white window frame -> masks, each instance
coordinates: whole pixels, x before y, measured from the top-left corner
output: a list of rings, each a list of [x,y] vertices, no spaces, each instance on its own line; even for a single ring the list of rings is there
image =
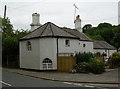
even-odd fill
[[[50,58],[45,58],[47,59],[44,59],[42,63],[43,67],[44,70],[48,70],[53,68],[52,65],[52,60],[48,59]]]
[[[30,41],[27,41],[26,46],[27,51],[32,51],[32,45]]]

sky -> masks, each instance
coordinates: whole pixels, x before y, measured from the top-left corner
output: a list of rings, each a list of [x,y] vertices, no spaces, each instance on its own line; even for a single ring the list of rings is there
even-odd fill
[[[1,1],[0,2],[0,16],[3,17],[4,11],[4,5],[7,5],[7,16],[10,20],[14,28],[19,30],[22,29],[30,29],[30,25],[32,22],[32,13],[34,13],[36,12],[40,14],[40,23],[43,24],[48,23],[46,22],[51,22],[61,27],[75,28],[74,27],[74,19],[75,7],[73,6],[74,2],[78,8],[76,11],[76,15],[78,15],[79,14],[82,21],[82,27],[86,24],[92,24],[92,26],[98,26],[99,23],[103,23],[105,22],[110,23],[113,25],[117,25],[118,23],[118,1],[120,0],[3,0]]]

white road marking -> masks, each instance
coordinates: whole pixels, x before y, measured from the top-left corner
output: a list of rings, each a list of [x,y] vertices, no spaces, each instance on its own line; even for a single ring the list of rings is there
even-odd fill
[[[63,82],[66,84],[71,84],[84,87],[88,87],[92,88],[95,87],[95,86],[82,84],[76,83],[75,83]]]
[[[63,83],[68,84],[73,84],[68,82],[63,82]]]
[[[76,83],[72,83],[74,84],[72,85],[83,86],[83,84]]]
[[[2,83],[8,86],[13,86],[11,84],[1,81],[0,82],[1,83]]]
[[[96,86],[86,85],[84,85],[84,87],[88,87],[92,88]]]

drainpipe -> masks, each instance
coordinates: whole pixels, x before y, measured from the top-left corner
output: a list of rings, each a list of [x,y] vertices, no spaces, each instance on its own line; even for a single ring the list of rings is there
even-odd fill
[[[109,53],[110,50],[108,48],[108,58],[110,55],[110,51]]]
[[[59,52],[58,41],[59,38],[56,39],[57,49],[57,69],[58,67],[58,54]]]

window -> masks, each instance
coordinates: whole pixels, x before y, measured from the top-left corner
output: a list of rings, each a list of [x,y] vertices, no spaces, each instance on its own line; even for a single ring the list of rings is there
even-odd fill
[[[68,48],[70,45],[70,40],[65,40],[65,44]]]
[[[87,45],[83,44],[83,48],[84,47]]]
[[[31,51],[32,49],[31,42],[29,40],[27,43],[27,51]]]
[[[52,69],[52,61],[48,58],[47,58],[43,60],[43,69]]]

